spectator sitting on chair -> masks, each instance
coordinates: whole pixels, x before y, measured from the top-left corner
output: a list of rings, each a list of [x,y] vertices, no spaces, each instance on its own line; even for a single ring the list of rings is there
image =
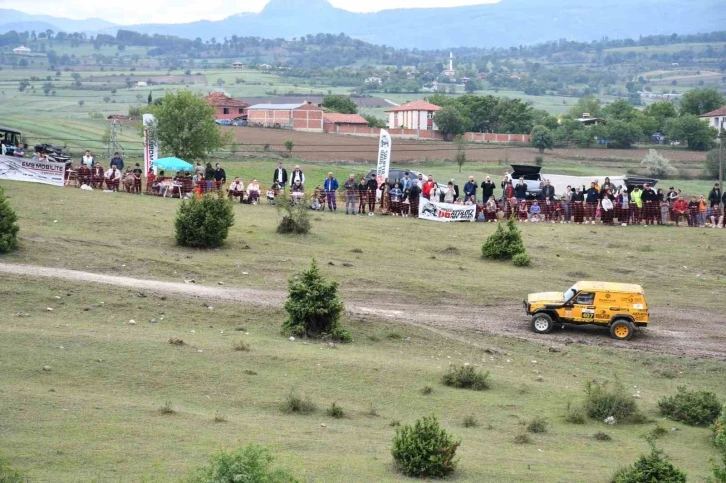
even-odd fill
[[[310,209],[317,211],[323,210],[325,205],[325,195],[323,190],[321,186],[317,185],[313,193],[310,204]]]
[[[699,202],[696,196],[693,196],[690,201],[688,205],[688,225],[692,227],[698,227],[699,223]]]
[[[135,177],[131,167],[128,167],[124,175],[123,180],[123,184],[125,189],[127,193],[132,193],[134,190]]]
[[[529,213],[527,208],[527,204],[525,200],[523,200],[519,202],[518,213],[518,217],[520,221],[527,221],[529,218]]]
[[[496,221],[497,217],[496,215],[497,211],[497,204],[495,199],[493,195],[490,195],[486,203],[486,221],[492,222]]]
[[[19,157],[25,157],[26,152],[25,149],[24,145],[21,143],[20,142],[18,146],[14,151],[14,156]]]
[[[230,185],[228,189],[228,198],[239,198],[241,204],[244,200],[244,185],[240,178],[236,177]]]
[[[257,205],[260,195],[260,186],[257,179],[253,179],[251,183],[248,185],[247,189],[248,201],[253,205]]]
[[[712,207],[710,215],[711,225],[712,228],[723,228],[724,217],[719,204],[718,203]]]
[[[539,222],[543,221],[543,218],[541,214],[541,209],[539,205],[538,204],[537,200],[534,200],[529,212],[529,221],[532,222]]]
[[[293,181],[291,188],[291,193],[292,203],[296,203],[301,200],[304,196],[304,188],[300,180]]]
[[[221,190],[226,182],[226,171],[222,168],[221,164],[217,163],[216,168],[214,172],[214,177],[217,190]]]
[[[680,195],[677,200],[674,202],[673,206],[674,220],[677,227],[681,217],[685,217],[688,222],[689,216],[689,206],[685,199]]]
[[[121,173],[114,164],[110,169],[105,172],[104,177],[106,181],[106,185],[108,190],[114,191],[118,191],[119,184],[121,176]]]

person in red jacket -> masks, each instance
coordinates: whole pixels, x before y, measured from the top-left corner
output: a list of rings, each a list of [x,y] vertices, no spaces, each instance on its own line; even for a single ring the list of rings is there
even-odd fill
[[[430,199],[430,194],[432,189],[435,185],[433,178],[434,177],[429,177],[425,183],[423,185],[422,194],[424,198],[429,199]]]
[[[676,226],[678,226],[680,218],[684,217],[688,223],[689,217],[689,206],[687,202],[683,197],[684,196],[679,196],[677,200],[673,203],[673,217],[675,220]]]

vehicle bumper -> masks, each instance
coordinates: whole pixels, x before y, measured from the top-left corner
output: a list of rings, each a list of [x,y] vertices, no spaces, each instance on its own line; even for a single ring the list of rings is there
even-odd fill
[[[523,300],[523,306],[527,315],[531,315],[530,306],[530,304],[526,301],[528,300]]]

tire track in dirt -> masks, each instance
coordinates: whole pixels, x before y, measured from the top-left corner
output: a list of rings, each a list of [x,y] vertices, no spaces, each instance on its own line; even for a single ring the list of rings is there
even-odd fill
[[[722,324],[719,315],[708,311],[669,308],[651,308],[651,326],[636,333],[631,341],[621,342],[611,339],[607,328],[584,326],[570,326],[565,330],[556,330],[547,335],[538,335],[530,332],[528,318],[524,313],[520,303],[496,306],[448,306],[439,304],[428,306],[379,301],[347,299],[346,310],[349,315],[362,318],[369,317],[404,323],[432,330],[440,335],[471,343],[466,337],[472,333],[518,338],[545,344],[573,344],[664,353],[700,358],[726,359],[726,325]],[[149,280],[38,266],[0,263],[0,273],[109,285],[172,295],[240,303],[253,306],[282,307],[287,293],[278,291]]]

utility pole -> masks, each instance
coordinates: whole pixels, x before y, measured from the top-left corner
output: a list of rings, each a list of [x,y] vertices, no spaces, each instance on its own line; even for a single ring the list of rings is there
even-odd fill
[[[724,137],[724,127],[725,121],[722,117],[721,124],[719,128],[718,138],[719,142],[719,187],[721,191],[723,200],[724,187],[723,183],[724,167]],[[724,209],[726,209],[726,203],[722,207],[722,214]],[[719,203],[720,206],[720,200]]]

